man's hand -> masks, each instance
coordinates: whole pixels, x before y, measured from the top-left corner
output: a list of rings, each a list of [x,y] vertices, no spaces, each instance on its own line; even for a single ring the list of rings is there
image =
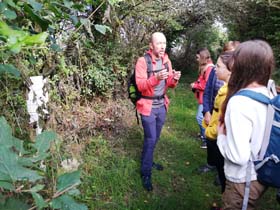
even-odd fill
[[[206,112],[204,116],[204,120],[206,125],[209,125],[211,118],[211,116],[210,112]]]
[[[181,75],[181,71],[177,71],[173,70],[173,76],[174,80],[178,81],[180,79]]]
[[[155,74],[156,78],[159,80],[164,80],[168,78],[168,74],[169,74],[167,70],[165,69]]]

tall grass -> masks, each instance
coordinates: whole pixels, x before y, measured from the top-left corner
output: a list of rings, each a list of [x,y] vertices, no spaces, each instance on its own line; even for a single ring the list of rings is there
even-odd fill
[[[153,170],[152,177],[154,189],[152,192],[146,192],[142,186],[140,176],[140,157],[143,140],[143,134],[141,126],[136,125],[124,131],[125,135],[121,137],[117,137],[113,140],[107,140],[102,137],[97,138],[93,138],[83,154],[84,160],[84,174],[81,200],[87,203],[89,209],[95,210],[124,210],[128,209],[133,210],[202,210],[210,209],[214,202],[219,206],[221,202],[220,188],[212,184],[217,173],[213,172],[198,175],[197,168],[206,163],[206,150],[200,148],[200,143],[196,137],[199,130],[195,120],[196,108],[197,105],[192,92],[188,89],[188,82],[182,81],[175,90],[168,93],[171,100],[171,104],[168,114],[166,123],[162,132],[161,138],[156,148],[154,156],[155,161],[163,164],[165,170],[161,171]],[[280,209],[275,199],[275,190],[270,189],[261,200],[258,210],[275,210]]]

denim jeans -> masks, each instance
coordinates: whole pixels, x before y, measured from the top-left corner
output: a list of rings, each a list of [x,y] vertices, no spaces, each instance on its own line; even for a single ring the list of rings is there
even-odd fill
[[[196,119],[198,123],[200,130],[200,136],[203,136],[205,139],[205,130],[202,125],[203,117],[204,119],[203,115],[202,110],[203,112],[203,104],[199,104],[198,107],[197,113],[196,115]]]
[[[144,130],[144,140],[142,153],[141,162],[141,175],[144,176],[151,176],[152,167],[153,161],[153,155],[156,144],[160,137],[160,134],[166,118],[166,111],[165,106],[163,106],[159,108],[152,108],[150,116],[146,116],[142,115],[141,116],[142,125]]]

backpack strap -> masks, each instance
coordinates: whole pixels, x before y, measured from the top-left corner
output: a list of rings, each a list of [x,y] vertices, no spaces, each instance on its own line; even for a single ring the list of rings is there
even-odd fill
[[[147,52],[144,56],[146,63],[147,67],[147,71],[148,77],[149,78],[153,71],[152,60],[151,56],[150,56]]]
[[[245,96],[257,101],[267,105],[270,104],[271,104],[270,99],[271,98],[269,98],[263,94],[262,93],[258,93],[254,91],[248,90],[242,90],[238,92],[234,95],[240,95]]]
[[[242,206],[242,210],[247,210],[248,203],[249,199],[250,192],[251,176],[251,168],[253,164],[254,163],[250,160],[249,159],[248,164],[246,170],[246,175],[245,190],[243,200]]]
[[[147,68],[148,78],[150,77],[151,73],[155,73],[161,71],[162,69],[157,70],[153,71],[152,61],[151,57],[147,52],[144,56],[146,62]],[[167,61],[165,64],[164,62],[165,69],[169,70],[169,67]]]

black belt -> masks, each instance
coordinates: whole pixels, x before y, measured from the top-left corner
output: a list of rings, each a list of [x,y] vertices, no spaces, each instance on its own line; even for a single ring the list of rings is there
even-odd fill
[[[141,96],[141,98],[152,100],[156,99],[159,100],[164,98],[164,95],[159,95],[161,96]]]

